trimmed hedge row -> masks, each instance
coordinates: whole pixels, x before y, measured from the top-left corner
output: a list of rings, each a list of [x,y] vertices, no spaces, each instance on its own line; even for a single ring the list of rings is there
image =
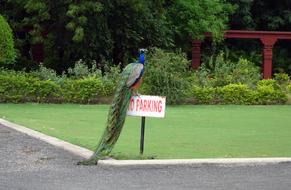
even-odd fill
[[[56,82],[49,80],[42,80],[30,74],[18,73],[7,73],[3,72],[0,76],[0,103],[7,102],[19,103],[24,102],[53,103],[99,103],[109,99],[113,95],[115,86],[113,81],[98,77],[88,77],[81,79],[71,79],[67,78],[61,82]],[[258,82],[255,89],[250,88],[244,84],[231,84],[221,87],[202,87],[194,86],[188,90],[188,97],[194,104],[244,104],[248,105],[257,104],[284,104],[287,100],[287,92],[291,89],[289,84],[285,86],[287,87],[283,89],[276,80],[263,80]]]
[[[75,80],[67,79],[61,84],[48,80],[41,80],[37,78],[31,76],[17,75],[16,76],[10,75],[2,75],[0,78],[0,102],[11,102],[15,103],[26,102],[53,103],[90,103],[99,102],[103,97],[107,97],[113,95],[113,86],[110,87],[103,82],[101,78],[93,78],[93,77]]]
[[[255,105],[282,104],[286,103],[287,99],[287,94],[283,92],[280,88],[276,88],[275,86],[274,80],[264,80],[258,82],[256,89],[250,89],[247,85],[243,84],[231,84],[221,87],[195,87],[191,90],[190,95],[194,100],[195,103],[200,104],[236,104]]]

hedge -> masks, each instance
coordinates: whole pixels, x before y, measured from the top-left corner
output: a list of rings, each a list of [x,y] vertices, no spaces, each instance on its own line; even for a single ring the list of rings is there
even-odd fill
[[[96,102],[99,98],[104,97],[108,95],[105,90],[105,88],[103,84],[101,79],[97,78],[89,77],[91,78],[87,78],[75,80],[69,80],[65,81],[62,87],[63,91],[64,99],[66,102],[81,103],[85,103]]]
[[[0,75],[0,102],[9,102],[16,103],[27,102],[50,103],[89,103],[98,102],[104,97],[108,97],[112,95],[113,89],[109,89],[105,87],[103,81],[99,78],[87,78],[76,80],[68,79],[61,84],[48,80],[41,80],[35,77],[22,75]]]
[[[278,104],[283,104],[287,102],[287,95],[279,88],[277,88],[277,84],[272,80],[263,80],[258,83],[256,89],[250,89],[247,85],[243,84],[231,84],[221,87],[200,87],[194,86],[191,90],[190,94],[190,98],[192,98],[196,104],[236,104],[255,105]]]
[[[216,91],[218,99],[218,102],[220,102],[224,104],[251,104],[255,103],[254,100],[254,92],[248,88],[248,86],[244,84],[230,84],[223,87],[217,88]]]
[[[60,83],[49,80],[42,80],[39,78],[29,74],[12,72],[0,72],[0,102],[12,102],[16,103],[27,102],[50,103],[94,103],[103,102],[113,95],[114,91],[114,85],[112,81],[99,77],[88,77],[80,79],[72,79],[68,78]],[[282,104],[286,103],[287,99],[286,93],[276,81],[277,80],[263,80],[258,82],[255,89],[252,89],[244,84],[231,84],[221,87],[203,87],[193,86],[189,89],[188,98],[193,99],[195,104],[245,104],[249,105],[256,104]],[[288,89],[291,88],[289,84]]]

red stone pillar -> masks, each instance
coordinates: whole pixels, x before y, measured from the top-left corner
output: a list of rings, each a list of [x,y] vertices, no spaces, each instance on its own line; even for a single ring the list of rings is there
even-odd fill
[[[273,45],[276,43],[277,39],[277,38],[264,37],[260,39],[263,44],[263,63],[262,67],[263,73],[263,77],[264,79],[268,79],[271,78],[272,74],[272,61],[273,51],[272,53]]]
[[[201,41],[199,40],[193,40],[192,43],[192,62],[191,66],[193,69],[197,69],[200,65],[201,59]]]

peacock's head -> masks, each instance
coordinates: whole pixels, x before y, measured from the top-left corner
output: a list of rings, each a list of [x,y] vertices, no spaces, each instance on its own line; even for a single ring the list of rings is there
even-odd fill
[[[139,63],[140,63],[144,64],[145,60],[145,55],[144,55],[147,50],[145,49],[139,49],[140,56],[139,57]]]

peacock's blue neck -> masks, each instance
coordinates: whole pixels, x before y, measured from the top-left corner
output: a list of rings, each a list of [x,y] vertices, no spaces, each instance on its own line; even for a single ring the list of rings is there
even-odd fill
[[[144,64],[145,60],[145,57],[143,53],[141,53],[139,57],[139,63]]]

